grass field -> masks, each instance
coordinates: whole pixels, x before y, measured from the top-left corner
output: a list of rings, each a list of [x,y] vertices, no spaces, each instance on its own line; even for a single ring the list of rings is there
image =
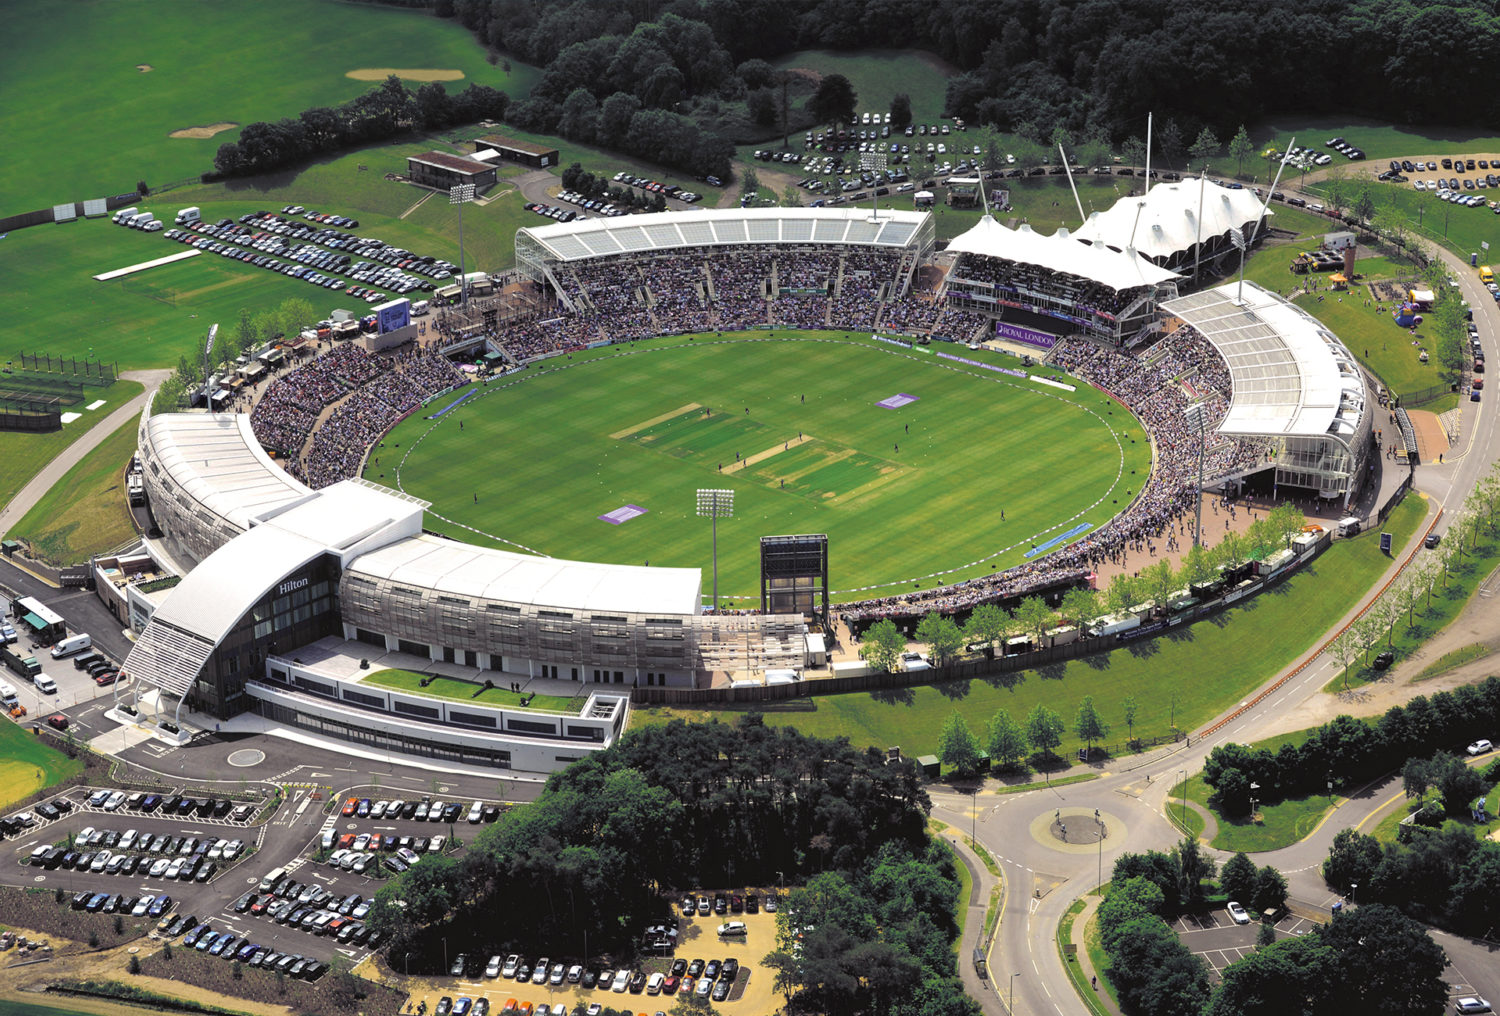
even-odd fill
[[[238,137],[237,129],[202,139],[168,137],[173,130],[229,122],[237,125],[296,116],[305,108],[339,104],[379,84],[347,78],[348,72],[372,67],[458,69],[464,76],[445,85],[453,93],[476,81],[524,97],[539,72],[513,61],[511,73],[491,64],[471,33],[453,20],[368,4],[267,0],[244,4],[159,0],[144,21],[139,5],[90,0],[70,4],[64,26],[54,5],[27,0],[3,0],[0,15],[10,38],[29,42],[10,47],[0,77],[9,112],[4,121],[9,168],[4,211],[10,213],[134,190],[138,179],[156,186],[209,171],[218,145]]]
[[[0,431],[0,504],[4,504],[17,494],[34,475],[72,443],[122,405],[141,393],[143,385],[132,381],[116,381],[114,385],[98,391],[97,397],[105,400],[107,404],[93,411],[83,410],[83,417],[53,432],[41,434]],[[59,350],[53,349],[54,356]]]
[[[73,564],[123,544],[135,535],[128,508],[123,472],[136,448],[138,421],[133,419],[116,430],[65,474],[8,533],[9,537],[29,540],[34,554],[54,566]]]
[[[858,99],[857,112],[886,113],[897,92],[910,95],[913,123],[938,123],[942,114],[948,80],[954,70],[936,55],[917,51],[867,49],[850,52],[823,50],[807,50],[794,52],[776,60],[772,65],[776,70],[810,71],[821,76],[840,74],[849,79]]]
[[[1253,853],[1279,849],[1290,845],[1308,836],[1337,802],[1337,798],[1319,795],[1288,799],[1272,804],[1257,804],[1257,821],[1247,817],[1229,819],[1208,804],[1210,789],[1198,775],[1188,779],[1187,798],[1214,813],[1219,828],[1210,845],[1224,851]],[[1180,801],[1181,787],[1180,783],[1176,789]]]
[[[736,491],[735,517],[719,522],[720,589],[726,594],[758,599],[758,538],[776,533],[825,532],[830,535],[830,581],[835,591],[883,584],[904,589],[984,573],[1019,562],[1028,548],[1083,522],[1098,526],[1123,508],[1150,468],[1145,434],[1124,411],[1090,388],[1071,394],[873,342],[825,333],[779,332],[776,337],[670,340],[554,360],[487,391],[436,423],[415,417],[389,434],[365,475],[434,501],[428,525],[473,540],[469,528],[552,555],[631,564],[707,567],[712,555],[710,524],[694,515],[696,488],[726,486]],[[616,526],[597,518],[629,504],[647,513]],[[920,399],[895,411],[874,404],[900,392]],[[451,465],[477,452],[482,456],[466,470]]]
[[[481,690],[484,686],[479,683],[432,675],[396,668],[373,671],[363,678],[361,683],[407,691],[412,691],[443,698],[464,701],[477,701],[491,705],[520,708],[523,698],[529,698],[527,706],[541,710],[568,710],[574,701],[572,697],[550,696],[535,694],[527,696],[497,687]],[[431,682],[423,688],[421,682],[431,678]]]
[[[890,692],[818,696],[797,700],[795,707],[765,711],[766,723],[791,726],[811,736],[848,736],[856,745],[901,746],[909,756],[936,751],[940,729],[952,711],[962,710],[972,730],[980,731],[999,707],[1019,721],[1039,702],[1057,711],[1070,726],[1082,697],[1092,695],[1099,714],[1113,727],[1109,740],[1124,740],[1123,699],[1132,695],[1137,702],[1136,735],[1144,738],[1169,732],[1173,719],[1179,728],[1193,729],[1306,652],[1389,565],[1389,558],[1379,552],[1378,534],[1371,532],[1332,547],[1307,568],[1245,606],[1166,637],[1045,669]],[[1426,515],[1427,502],[1408,497],[1391,515],[1388,527],[1400,548]],[[662,707],[633,709],[635,723],[723,717],[725,710],[679,710]],[[1070,759],[1082,744],[1068,731],[1058,753]]]
[[[51,748],[30,732],[30,728],[7,720],[0,720],[0,811],[7,810],[16,802],[24,799],[42,788],[53,785],[82,772],[83,764]]]

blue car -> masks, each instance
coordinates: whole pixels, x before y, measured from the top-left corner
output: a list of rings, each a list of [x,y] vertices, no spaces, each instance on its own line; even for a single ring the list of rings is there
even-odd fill
[[[208,951],[219,940],[227,936],[227,933],[221,933],[209,932],[199,939],[194,948],[198,951]]]
[[[148,909],[147,913],[149,917],[155,918],[159,918],[167,912],[172,906],[172,900],[170,896],[164,894],[158,896]]]
[[[183,946],[187,948],[192,948],[211,930],[211,926],[207,923],[203,923],[198,925],[190,930],[183,938]]]

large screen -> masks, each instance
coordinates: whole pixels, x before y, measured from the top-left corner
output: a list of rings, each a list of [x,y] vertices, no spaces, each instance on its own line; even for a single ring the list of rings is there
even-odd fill
[[[382,335],[405,327],[410,324],[410,301],[404,297],[381,305],[375,309],[378,319],[378,333]]]

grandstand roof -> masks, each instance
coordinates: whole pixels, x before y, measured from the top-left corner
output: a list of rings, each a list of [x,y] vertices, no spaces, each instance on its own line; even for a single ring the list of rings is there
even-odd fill
[[[720,245],[778,243],[870,245],[895,249],[913,244],[930,212],[881,210],[878,222],[872,222],[868,209],[846,208],[806,208],[700,209],[606,218],[593,218],[536,227],[523,227],[516,232],[518,245],[528,239],[543,248],[548,257],[565,262],[612,255]]]
[[[1148,258],[1165,258],[1190,249],[1199,239],[1199,211],[1201,203],[1202,217],[1201,239],[1205,241],[1225,233],[1232,227],[1246,227],[1259,219],[1262,201],[1249,189],[1224,187],[1201,178],[1157,184],[1143,197],[1134,195],[1120,198],[1107,211],[1091,213],[1084,225],[1073,234],[1074,238],[1122,250],[1132,245]]]
[[[312,491],[276,465],[254,437],[248,414],[173,413],[151,417],[144,426],[155,455],[169,473],[174,486],[190,494],[197,503],[243,530],[248,528],[253,517],[298,501]]]
[[[1237,436],[1352,436],[1365,406],[1363,383],[1354,359],[1338,338],[1307,312],[1250,281],[1243,285],[1243,299],[1236,303],[1239,284],[1230,283],[1163,303],[1160,309],[1185,321],[1202,335],[1221,353],[1230,371],[1233,391],[1229,409],[1218,431]]]
[[[696,568],[638,567],[546,558],[480,547],[423,534],[394,543],[359,557],[349,567],[347,573],[408,584],[437,593],[599,613],[684,615],[701,612],[701,571]]]
[[[986,214],[971,228],[951,241],[947,250],[1039,266],[1049,270],[1083,278],[1118,291],[1150,285],[1179,277],[1175,273],[1158,266],[1133,251],[1115,251],[1108,247],[1080,243],[1063,228],[1051,236],[1038,233],[1025,224],[1012,231]]]

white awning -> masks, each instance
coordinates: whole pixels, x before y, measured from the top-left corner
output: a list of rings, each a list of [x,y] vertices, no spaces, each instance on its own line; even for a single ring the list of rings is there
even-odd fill
[[[1108,248],[1081,243],[1064,229],[1050,236],[1034,232],[1026,223],[1013,230],[1002,225],[986,214],[972,227],[949,243],[948,251],[970,254],[1037,266],[1092,281],[1118,291],[1151,285],[1177,278],[1177,274],[1154,264],[1132,251],[1115,251]]]
[[[1200,239],[1205,242],[1226,233],[1232,228],[1247,228],[1255,223],[1261,213],[1261,200],[1251,189],[1227,188],[1201,178],[1157,184],[1144,196],[1126,196],[1117,201],[1106,211],[1093,213],[1073,235],[1077,239],[1119,250],[1132,246],[1148,258],[1167,258],[1190,249]]]

